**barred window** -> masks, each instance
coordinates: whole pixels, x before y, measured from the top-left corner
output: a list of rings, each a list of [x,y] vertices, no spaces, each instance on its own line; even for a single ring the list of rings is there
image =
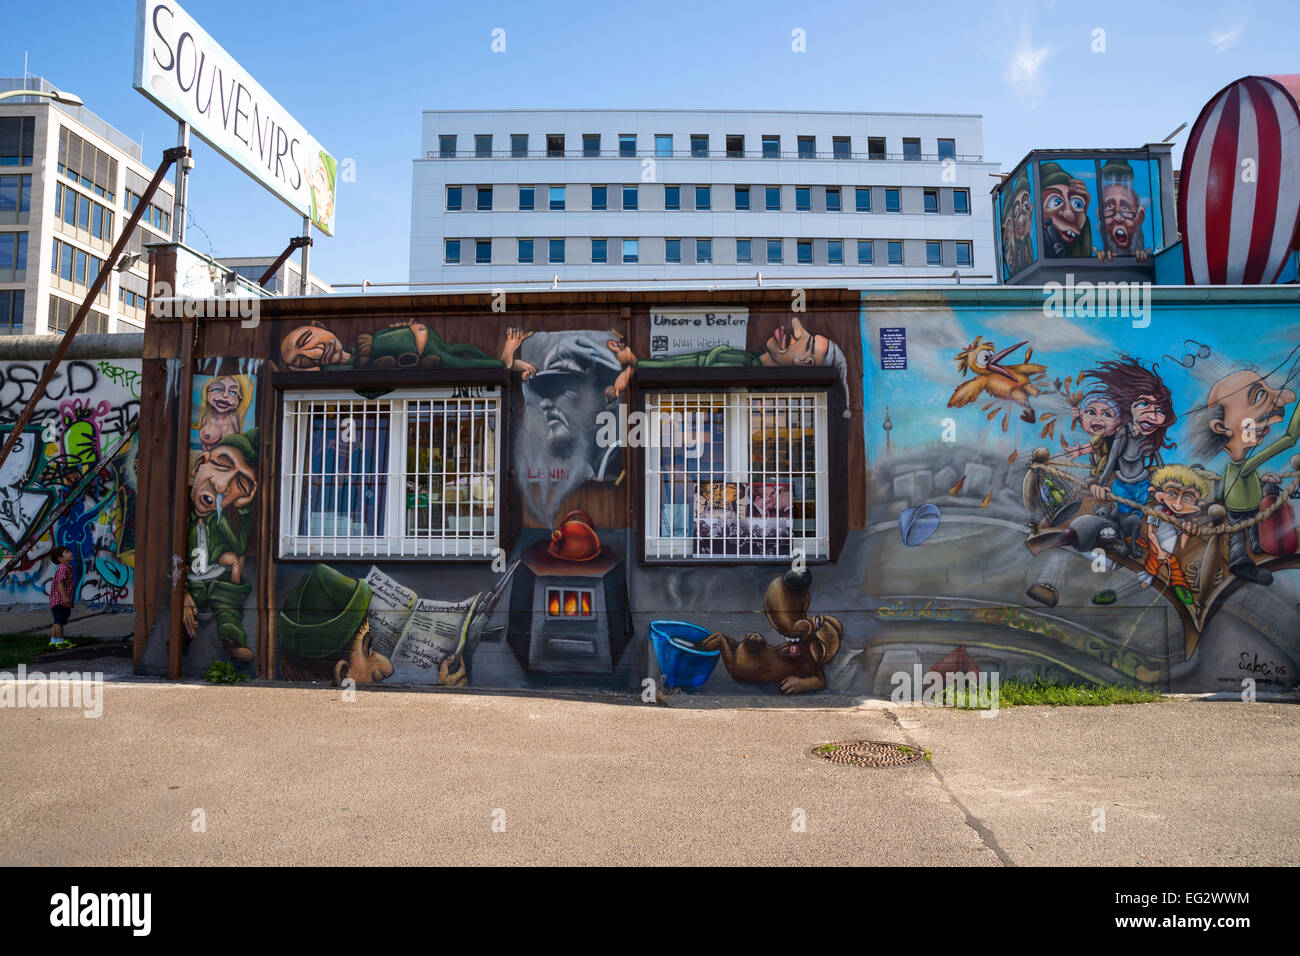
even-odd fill
[[[800,392],[728,390],[696,393],[650,392],[646,399],[648,449],[645,456],[645,555],[647,559],[690,560],[790,560],[798,550],[811,559],[829,555],[827,500],[827,404],[825,392]]]
[[[281,480],[280,551],[281,557],[329,557],[342,556],[485,557],[493,554],[500,540],[500,492],[497,469],[500,450],[500,393],[496,387],[412,390],[369,400],[349,391],[285,393]]]

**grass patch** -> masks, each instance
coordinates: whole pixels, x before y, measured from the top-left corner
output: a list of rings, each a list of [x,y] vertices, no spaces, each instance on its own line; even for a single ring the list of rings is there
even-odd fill
[[[1014,679],[1000,682],[998,697],[998,707],[1043,705],[1052,706],[1102,706],[1158,702],[1164,699],[1158,691],[1130,685],[1076,683],[1066,684],[1037,677],[1027,680]],[[965,695],[959,709],[974,710],[989,710],[990,706],[980,705],[973,692]],[[946,686],[942,694],[943,706],[958,707],[956,687]]]
[[[51,650],[49,634],[45,633],[8,633],[0,635],[0,668],[11,668],[21,664],[31,664],[41,655]],[[97,643],[90,637],[65,637],[63,649]]]
[[[251,680],[249,675],[241,673],[228,661],[213,661],[202,675],[205,680],[217,684],[234,684]]]

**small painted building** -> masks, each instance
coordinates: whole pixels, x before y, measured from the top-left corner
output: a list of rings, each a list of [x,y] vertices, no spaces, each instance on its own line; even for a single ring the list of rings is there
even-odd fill
[[[1293,687],[1300,660],[1295,442],[1300,326],[1298,289],[1155,289],[1117,316],[1102,301],[1046,296],[1041,286],[900,291],[778,288],[275,297],[246,317],[221,300],[155,301],[143,348],[136,658],[139,673],[194,677],[216,660],[271,679],[640,692],[646,681],[719,693],[890,695],[898,676],[960,661],[989,672],[1238,692],[1247,676],[1264,689]]]

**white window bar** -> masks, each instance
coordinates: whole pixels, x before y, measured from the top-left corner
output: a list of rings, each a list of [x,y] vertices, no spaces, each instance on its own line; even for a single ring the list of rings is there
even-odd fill
[[[711,392],[652,392],[645,399],[653,445],[645,454],[645,556],[650,559],[789,561],[797,550],[812,559],[829,555],[827,440],[827,405],[825,392],[746,391],[737,389]]]
[[[280,553],[282,557],[485,557],[493,554],[499,543],[500,483],[495,471],[499,456],[500,394],[495,387],[476,389],[428,389],[392,394],[373,400],[359,398],[354,391],[286,393],[283,416]]]

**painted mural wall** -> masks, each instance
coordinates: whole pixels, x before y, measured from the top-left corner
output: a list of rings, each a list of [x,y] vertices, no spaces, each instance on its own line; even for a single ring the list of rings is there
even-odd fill
[[[140,413],[141,360],[137,359],[65,360],[55,374],[23,434],[0,472],[0,563],[7,563],[18,547],[37,534],[36,543],[0,584],[0,606],[46,606],[54,567],[48,556],[56,545],[66,545],[73,550],[77,605],[83,607],[130,608],[134,601],[137,439],[126,436]],[[4,361],[0,363],[0,438],[7,438],[45,369],[40,361]],[[72,506],[55,518],[56,509],[71,497]]]
[[[1134,682],[1177,689],[1241,691],[1243,677],[1271,690],[1295,686],[1300,654],[1297,440],[1300,436],[1300,321],[1294,308],[1152,306],[1141,321],[1076,311],[1066,316],[1050,304],[1037,308],[1005,309],[960,305],[912,311],[866,305],[862,324],[868,355],[865,426],[870,467],[867,576],[873,653],[885,670],[960,646],[983,669]],[[906,337],[906,368],[882,364],[882,344]]]

